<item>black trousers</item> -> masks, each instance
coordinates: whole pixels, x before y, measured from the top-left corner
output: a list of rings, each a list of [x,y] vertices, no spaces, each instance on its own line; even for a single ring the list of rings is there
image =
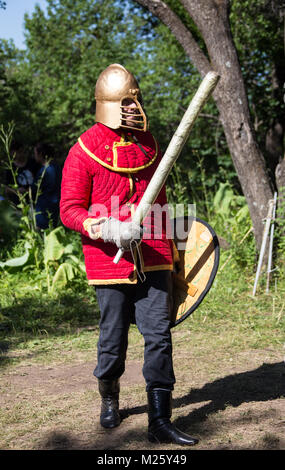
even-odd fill
[[[172,343],[169,316],[170,303],[171,271],[155,271],[145,273],[146,279],[143,283],[139,281],[136,285],[128,284],[120,284],[96,286],[97,298],[101,314],[100,325],[100,331],[98,343],[98,362],[93,374],[99,379],[108,380],[119,378],[125,372],[125,363],[128,344],[128,333],[131,320],[135,317],[136,324],[145,341],[143,373],[146,383],[146,390],[160,387],[173,390],[175,381],[172,359]]]

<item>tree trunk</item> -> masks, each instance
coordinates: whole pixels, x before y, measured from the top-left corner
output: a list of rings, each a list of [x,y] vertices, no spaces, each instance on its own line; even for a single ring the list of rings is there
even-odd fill
[[[237,174],[250,211],[257,248],[261,246],[264,223],[263,220],[267,214],[269,200],[273,195],[269,177],[263,156],[257,144],[254,130],[251,122],[247,97],[235,46],[231,34],[229,20],[229,0],[180,0],[182,4],[198,27],[206,44],[210,61],[205,57],[200,49],[200,56],[197,52],[197,44],[188,30],[170,8],[160,0],[135,0],[147,8],[169,27],[202,76],[211,69],[217,72],[221,77],[213,95],[218,108],[226,139]]]
[[[275,173],[276,183],[278,194],[277,218],[280,228],[281,235],[284,236],[285,234],[285,228],[284,224],[285,218],[285,158],[283,158],[283,160],[277,165]]]
[[[273,179],[278,165],[282,160],[284,153],[284,142],[285,120],[284,112],[282,104],[284,98],[282,96],[284,92],[283,85],[285,82],[285,57],[276,57],[272,72],[272,97],[276,103],[276,116],[274,120],[270,120],[270,126],[266,134],[265,147],[267,158]],[[276,177],[275,179],[276,185],[277,185]]]
[[[266,216],[268,208],[268,202],[272,197],[272,190],[264,159],[258,147],[250,116],[248,102],[240,66],[230,30],[229,17],[229,0],[182,0],[183,5],[188,11],[202,33],[211,61],[213,69],[219,73],[221,77],[219,84],[214,95],[215,100],[220,113],[220,117],[234,165],[244,194],[246,198],[251,216],[255,238],[258,248],[261,244],[264,224],[263,220]]]

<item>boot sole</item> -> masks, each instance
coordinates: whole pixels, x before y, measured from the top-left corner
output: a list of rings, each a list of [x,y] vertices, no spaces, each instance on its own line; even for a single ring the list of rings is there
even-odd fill
[[[177,440],[169,438],[170,439],[159,439],[152,434],[150,433],[148,433],[148,438],[149,442],[153,443],[164,444],[164,443],[166,444],[171,443],[183,446],[193,446],[199,443],[199,439],[188,442],[180,442]]]
[[[108,429],[114,428],[119,426],[120,425],[120,421],[118,424],[106,424],[100,423],[103,428]]]

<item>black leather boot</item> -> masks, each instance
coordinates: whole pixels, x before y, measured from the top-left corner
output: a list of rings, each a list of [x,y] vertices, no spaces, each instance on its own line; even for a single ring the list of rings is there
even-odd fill
[[[178,430],[171,424],[170,420],[172,412],[171,405],[171,401],[172,395],[170,390],[157,389],[153,389],[148,392],[148,416],[149,420],[148,435],[149,442],[166,443],[175,443],[179,445],[186,445],[190,446],[198,443],[198,439],[192,437]]]
[[[119,413],[119,393],[120,389],[119,380],[115,378],[115,380],[98,380],[99,392],[102,398],[101,407],[100,424],[105,428],[112,428],[117,426],[120,424],[121,420]]]

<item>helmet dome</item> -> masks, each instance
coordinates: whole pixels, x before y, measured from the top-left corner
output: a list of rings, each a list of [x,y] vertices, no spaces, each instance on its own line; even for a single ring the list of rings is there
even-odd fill
[[[147,119],[142,106],[142,98],[138,83],[133,74],[119,64],[111,64],[100,74],[96,83],[95,91],[96,107],[96,121],[102,123],[111,128],[116,129],[122,127],[146,131],[147,127]],[[136,106],[128,111],[128,104],[124,104],[124,100],[133,102]],[[131,121],[127,118],[132,116]]]

